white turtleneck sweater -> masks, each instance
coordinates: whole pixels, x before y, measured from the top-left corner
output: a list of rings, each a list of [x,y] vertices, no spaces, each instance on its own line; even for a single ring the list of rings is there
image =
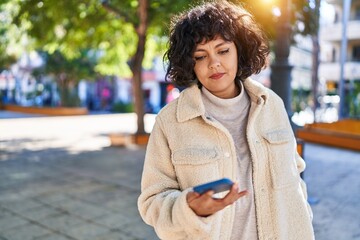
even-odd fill
[[[235,143],[238,165],[237,177],[236,181],[238,182],[240,190],[247,190],[249,194],[244,197],[242,197],[234,203],[236,209],[231,240],[257,240],[257,234],[255,210],[254,195],[252,180],[252,165],[250,153],[246,138],[246,128],[248,119],[248,115],[250,107],[250,100],[248,95],[244,90],[241,82],[240,84],[240,94],[234,98],[228,99],[222,99],[217,97],[211,93],[204,87],[202,87],[202,99],[206,110],[206,114],[221,123],[230,133]]]

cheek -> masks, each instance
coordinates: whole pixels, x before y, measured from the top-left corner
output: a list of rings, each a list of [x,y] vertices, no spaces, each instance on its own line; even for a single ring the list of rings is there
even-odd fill
[[[204,70],[203,72],[203,70],[204,68],[200,66],[202,65],[197,63],[194,67],[193,70],[195,74],[197,77],[197,78],[201,78],[203,75]]]
[[[231,63],[231,67],[232,69],[235,73],[236,75],[238,68],[238,61],[237,56],[234,56],[232,59]]]

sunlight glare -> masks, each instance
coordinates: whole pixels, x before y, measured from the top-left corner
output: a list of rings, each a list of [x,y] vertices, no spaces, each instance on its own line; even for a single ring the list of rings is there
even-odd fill
[[[273,15],[275,15],[277,17],[281,16],[281,12],[279,7],[273,7],[272,11]]]

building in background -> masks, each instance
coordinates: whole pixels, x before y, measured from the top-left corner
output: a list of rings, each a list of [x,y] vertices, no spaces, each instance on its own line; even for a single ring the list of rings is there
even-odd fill
[[[289,63],[293,66],[292,73],[292,81],[291,85],[292,89],[297,90],[302,90],[308,92],[311,90],[311,85],[312,57],[312,42],[310,36],[295,35],[294,38],[296,43],[290,47]]]
[[[320,82],[325,82],[327,94],[323,100],[325,104],[331,105],[336,107],[339,102],[338,88],[339,84],[341,64],[340,62],[341,50],[342,32],[343,4],[343,0],[327,0],[325,1],[333,7],[333,11],[329,11],[327,15],[329,21],[321,25],[320,33],[321,49],[321,63],[319,67],[319,76]],[[346,117],[360,117],[360,0],[352,0],[351,8],[348,21],[347,30],[347,40],[346,61],[344,67],[344,74],[345,108],[345,113]]]

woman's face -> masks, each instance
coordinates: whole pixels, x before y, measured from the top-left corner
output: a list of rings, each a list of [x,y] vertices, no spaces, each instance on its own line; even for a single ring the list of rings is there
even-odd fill
[[[227,41],[220,37],[216,37],[215,39],[207,42],[203,41],[197,45],[193,57],[195,62],[194,71],[198,79],[204,87],[214,95],[220,98],[233,98],[239,94],[239,90],[235,82],[238,65],[238,56],[236,47],[234,43]]]

